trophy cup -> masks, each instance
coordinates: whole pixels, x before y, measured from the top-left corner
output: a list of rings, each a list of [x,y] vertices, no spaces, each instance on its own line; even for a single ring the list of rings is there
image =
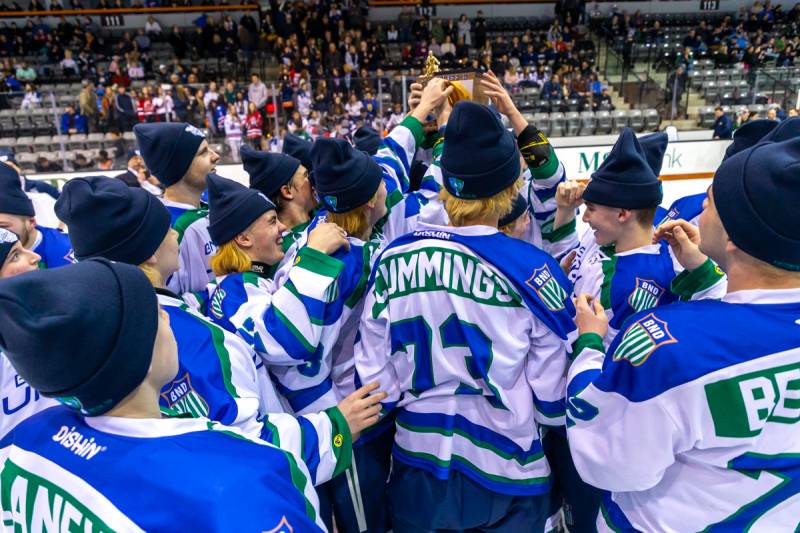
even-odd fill
[[[430,50],[428,56],[425,62],[424,74],[417,79],[423,86],[429,81],[434,78],[440,78],[446,80],[450,86],[454,86],[454,90],[448,99],[451,106],[457,102],[463,100],[471,100],[483,104],[488,104],[488,98],[484,95],[482,86],[479,82],[482,76],[481,72],[471,68],[446,70],[444,71],[440,70],[440,63],[436,58]]]

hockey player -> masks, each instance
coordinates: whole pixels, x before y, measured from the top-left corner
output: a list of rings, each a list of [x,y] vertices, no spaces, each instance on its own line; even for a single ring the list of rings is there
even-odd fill
[[[165,188],[163,202],[170,212],[172,227],[177,231],[180,251],[180,268],[166,283],[170,290],[178,294],[202,290],[213,277],[208,262],[215,249],[208,233],[207,207],[201,203],[201,196],[205,188],[205,179],[208,174],[214,172],[219,156],[208,144],[202,131],[187,123],[154,123],[150,124],[137,124],[134,129],[141,154],[150,173],[156,177]]]
[[[318,349],[327,305],[336,295],[335,281],[345,264],[330,256],[342,246],[348,246],[343,230],[334,224],[325,223],[317,225],[309,235],[307,245],[296,257],[285,284],[279,287],[266,275],[284,256],[281,246],[283,226],[278,219],[275,207],[262,193],[225,178],[208,176],[210,233],[218,251],[210,261],[217,278],[209,287],[207,314],[214,321],[229,331],[239,334],[269,365],[296,366],[300,363],[318,364]],[[283,352],[290,358],[278,357]]]
[[[655,217],[656,227],[665,222],[681,219],[686,220],[697,227],[703,208],[703,204],[706,198],[706,192],[683,197],[676,200],[666,209],[661,207],[657,208]],[[747,122],[734,132],[733,141],[726,150],[723,161],[728,158],[745,149],[750,148],[771,132],[781,123],[774,120],[760,119]]]
[[[282,258],[281,235],[284,228],[278,219],[274,205],[261,194],[230,180],[209,178],[210,228],[212,237],[219,247],[210,262],[218,279],[209,286],[208,316],[223,327],[240,335],[262,356],[292,412],[302,414],[330,408],[354,389],[338,394],[332,383],[330,353],[339,332],[335,318],[341,314],[342,299],[351,289],[346,285],[335,291],[318,281],[320,277],[337,277],[345,266],[341,261],[327,255],[342,246],[346,249],[350,246],[343,230],[334,224],[319,222],[310,233],[305,246],[298,252],[285,282],[279,286],[267,275]],[[287,352],[309,360],[305,365],[287,365],[285,361],[275,360],[272,347],[265,340],[279,343]],[[275,312],[278,304],[288,310],[305,304],[310,318],[301,322],[294,314]],[[352,481],[353,475],[349,470],[346,476],[332,481],[340,493],[348,494],[348,480]],[[294,335],[275,336],[271,330],[290,319]],[[324,521],[331,527],[329,499],[323,498],[321,506]],[[337,513],[337,527],[343,531],[350,516]],[[320,494],[328,494],[330,487],[319,487]]]
[[[525,196],[518,192],[512,203],[511,210],[498,220],[498,229],[503,233],[513,238],[523,239],[527,233],[530,222],[530,214]]]
[[[164,531],[179,525],[190,530],[281,531],[324,531],[317,511],[317,499],[305,463],[292,453],[261,441],[253,440],[236,429],[203,419],[188,419],[162,415],[158,398],[163,386],[174,378],[178,370],[178,351],[167,313],[161,310],[146,275],[135,267],[99,258],[47,272],[30,272],[0,282],[0,347],[23,378],[46,396],[58,398],[64,405],[44,410],[19,424],[3,441],[0,457],[2,487],[0,515],[4,529],[26,531],[62,529],[121,531]]]
[[[657,176],[667,143],[666,133],[657,133],[638,140],[631,129],[625,128],[608,156],[593,175],[581,197],[586,205],[583,220],[592,228],[583,237],[568,276],[575,286],[575,294],[588,294],[599,299],[608,314],[610,327],[605,342],[609,344],[628,317],[637,312],[683,299],[720,296],[724,291],[724,274],[710,261],[691,272],[686,272],[666,242],[653,243],[653,219],[655,210],[662,198],[662,188]]]
[[[576,321],[581,334],[575,344],[568,388],[568,435],[575,464],[584,481],[607,491],[596,525],[604,531],[795,531],[799,525],[800,435],[797,430],[800,351],[800,227],[795,222],[800,193],[800,138],[779,142],[763,142],[724,161],[715,174],[698,230],[684,221],[670,222],[658,232],[676,243],[683,264],[701,265],[709,255],[728,275],[727,294],[720,300],[665,305],[634,315],[606,352],[602,342],[608,322],[598,299],[580,296]]]
[[[389,395],[383,406],[386,412],[396,409],[396,429],[389,493],[394,531],[402,532],[443,530],[542,531],[549,513],[550,471],[539,441],[539,424],[564,425],[564,375],[568,365],[567,348],[572,336],[570,286],[556,262],[542,250],[497,231],[500,216],[509,211],[519,187],[521,164],[516,141],[489,108],[470,102],[458,102],[448,120],[441,163],[444,188],[441,195],[451,226],[436,226],[420,223],[416,231],[391,242],[373,269],[354,357],[358,375],[364,380],[377,380]]]
[[[80,259],[102,256],[114,260],[140,266],[156,288],[160,305],[167,311],[178,345],[179,372],[161,391],[160,401],[163,407],[184,415],[209,418],[238,428],[251,437],[267,439],[288,449],[296,446],[299,454],[309,461],[309,469],[315,482],[322,482],[349,466],[350,427],[356,433],[365,427],[361,422],[364,391],[323,413],[312,413],[299,422],[284,413],[273,387],[252,350],[242,340],[187,309],[182,300],[165,289],[164,282],[177,268],[178,256],[176,232],[169,227],[169,212],[157,199],[142,189],[129,188],[119,180],[101,177],[71,179],[65,187],[57,206],[59,216],[70,225],[72,239]],[[297,354],[286,354],[276,342],[270,345],[272,357],[296,364]],[[269,331],[282,341],[295,330],[278,323]],[[299,323],[303,307],[291,307],[292,317]],[[320,290],[325,291],[326,280],[319,275]],[[100,229],[94,222],[99,218],[106,221]]]
[[[490,97],[499,112],[508,118],[514,132],[521,155],[527,167],[523,175],[524,181],[522,192],[526,197],[531,222],[523,239],[543,249],[555,257],[560,258],[576,246],[578,241],[577,237],[574,205],[559,206],[556,200],[556,193],[560,184],[566,181],[565,171],[545,135],[535,126],[528,123],[516,107],[511,97],[493,73],[487,72],[481,82],[486,96]],[[440,159],[447,142],[446,137],[433,148],[433,162],[428,170],[428,175],[439,187],[443,186]],[[427,222],[443,223],[447,221],[436,221],[435,210],[427,208],[420,217]],[[448,121],[445,114],[439,118],[440,125]],[[431,180],[423,179],[423,188]]]
[[[33,204],[22,188],[19,174],[12,166],[5,164],[0,164],[0,227],[11,231],[17,235],[23,248],[33,251],[41,257],[39,264],[40,268],[53,268],[63,266],[73,262],[73,256],[69,238],[66,234],[55,228],[44,227],[37,224]]]
[[[34,390],[19,376],[5,356],[0,351],[0,401],[2,408],[0,419],[0,439],[21,421],[41,410],[58,403],[54,400],[42,397],[38,392]],[[0,279],[7,279],[17,275],[32,271],[37,270],[40,256],[22,246],[16,234],[0,228]]]
[[[264,194],[276,207],[278,219],[284,227],[282,247],[285,253],[298,238],[299,238],[310,223],[312,212],[317,208],[317,201],[312,187],[308,168],[297,159],[289,155],[258,151],[244,146],[241,151],[243,166],[250,178],[250,187]]]
[[[59,195],[59,190],[49,183],[43,180],[39,180],[27,179],[17,161],[14,152],[8,148],[0,148],[0,162],[4,163],[10,166],[19,174],[22,187],[26,194],[31,200],[35,210],[37,221],[42,224],[49,227],[59,227],[60,222],[55,216],[53,212],[53,206]]]

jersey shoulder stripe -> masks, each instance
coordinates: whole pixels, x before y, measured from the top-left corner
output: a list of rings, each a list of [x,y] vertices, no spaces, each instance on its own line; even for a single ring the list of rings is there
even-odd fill
[[[795,322],[800,314],[800,303],[782,304],[735,304],[711,300],[701,300],[658,307],[633,315],[609,347],[601,376],[593,383],[601,391],[618,393],[634,402],[646,401],[680,385],[696,380],[709,373],[762,357],[800,347],[800,329]]]

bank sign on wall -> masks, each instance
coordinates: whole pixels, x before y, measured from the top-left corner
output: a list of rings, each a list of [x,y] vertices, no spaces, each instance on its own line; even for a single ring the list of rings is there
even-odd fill
[[[661,172],[661,176],[670,176],[676,178],[693,178],[712,174],[721,162],[729,141],[688,141],[669,143],[666,150]],[[559,147],[555,149],[560,161],[564,164],[568,178],[575,179],[589,178],[607,156],[613,145],[600,145],[581,147]]]

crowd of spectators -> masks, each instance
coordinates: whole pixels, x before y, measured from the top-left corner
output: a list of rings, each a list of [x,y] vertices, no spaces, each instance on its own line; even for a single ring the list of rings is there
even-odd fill
[[[0,4],[0,12],[41,11],[47,11],[56,12],[66,10],[78,10],[91,9],[95,10],[110,9],[125,9],[167,7],[221,6],[238,4],[242,5],[256,3],[246,0],[236,2],[225,0],[32,0],[28,2],[20,2],[13,0],[6,0]]]
[[[594,45],[567,5],[550,26],[530,27],[514,35],[492,34],[486,17],[479,11],[476,17],[437,18],[429,11],[404,8],[396,21],[378,24],[368,19],[366,2],[319,0],[315,2],[273,2],[258,12],[203,14],[188,28],[164,28],[154,16],[141,29],[110,35],[102,31],[90,16],[74,19],[62,16],[55,27],[36,17],[19,26],[14,22],[0,22],[0,107],[4,107],[3,93],[23,94],[21,106],[31,108],[47,104],[36,84],[56,79],[84,80],[83,89],[70,109],[62,109],[61,132],[129,132],[137,122],[179,120],[203,126],[225,143],[227,155],[236,162],[241,143],[276,148],[284,131],[315,137],[319,135],[348,136],[363,123],[388,130],[402,118],[404,89],[415,79],[430,51],[445,68],[464,67],[494,71],[512,93],[535,87],[541,100],[577,100],[584,109],[610,106],[610,98],[594,67]],[[222,60],[236,68],[210,73],[207,60]],[[272,58],[267,80],[262,80],[264,62],[253,62],[257,58]],[[171,54],[170,61],[152,53],[156,47]],[[101,0],[102,7],[115,5]]]
[[[715,23],[702,19],[696,28],[690,29],[682,39],[682,52],[674,57],[675,66],[683,66],[686,71],[691,71],[697,58],[713,58],[716,68],[728,68],[737,66],[749,71],[770,62],[778,66],[794,66],[800,44],[800,4],[796,4],[791,10],[784,11],[780,4],[774,5],[768,0],[763,3],[756,1],[751,7],[742,6],[735,16],[727,16]],[[645,17],[640,11],[633,13],[615,13],[601,25],[606,35],[624,42],[623,55],[630,59],[632,44],[637,43],[661,44],[665,42],[667,30],[658,19]],[[779,24],[781,31],[774,31]]]

